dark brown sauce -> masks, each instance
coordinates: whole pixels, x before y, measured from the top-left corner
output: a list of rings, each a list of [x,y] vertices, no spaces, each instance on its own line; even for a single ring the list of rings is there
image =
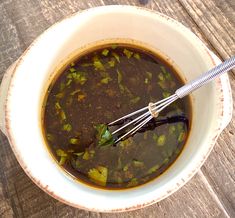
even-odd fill
[[[184,147],[189,132],[191,119],[191,106],[189,97],[177,101],[162,111],[157,119],[153,119],[132,137],[115,145],[98,146],[96,138],[97,133],[93,125],[105,124],[133,111],[148,105],[149,102],[155,102],[174,93],[176,89],[184,84],[174,69],[157,55],[143,48],[125,44],[111,45],[106,44],[100,48],[89,50],[73,62],[67,64],[67,67],[60,72],[59,77],[51,84],[45,99],[45,108],[43,116],[43,128],[49,149],[63,169],[79,180],[93,186],[110,189],[123,189],[143,184],[155,178],[164,172],[176,159]]]

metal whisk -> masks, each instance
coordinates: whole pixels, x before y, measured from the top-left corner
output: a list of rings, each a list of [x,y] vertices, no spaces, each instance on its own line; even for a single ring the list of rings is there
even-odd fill
[[[149,103],[149,105],[145,107],[124,116],[108,124],[108,126],[112,126],[116,124],[126,120],[131,120],[119,128],[112,132],[113,137],[114,136],[119,134],[126,129],[129,130],[123,134],[116,139],[115,142],[116,143],[132,135],[138,131],[142,127],[150,121],[151,119],[156,118],[161,111],[175,101],[180,98],[182,98],[189,94],[195,90],[206,84],[214,79],[219,76],[235,67],[235,55],[217,66],[206,72],[201,75],[195,79],[176,90],[174,94],[164,99],[154,103]],[[136,117],[139,113],[143,113],[142,114]],[[131,127],[132,124],[132,129]]]

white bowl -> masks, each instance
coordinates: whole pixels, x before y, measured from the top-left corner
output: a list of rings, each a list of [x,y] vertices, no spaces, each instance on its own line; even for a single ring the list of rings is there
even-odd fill
[[[0,126],[2,131],[7,136],[18,161],[29,177],[43,190],[58,200],[75,207],[96,211],[114,212],[132,210],[152,204],[168,196],[177,190],[189,180],[197,171],[206,159],[213,147],[218,136],[232,118],[232,102],[230,86],[227,75],[223,75],[218,79],[193,93],[193,114],[192,127],[188,141],[183,151],[174,164],[162,175],[154,180],[142,186],[126,190],[111,191],[92,188],[74,180],[65,174],[57,165],[51,157],[45,145],[40,127],[42,100],[49,82],[53,76],[55,69],[58,65],[79,49],[85,49],[88,45],[102,40],[115,39],[121,40],[125,39],[139,41],[167,56],[180,70],[187,81],[192,79],[216,65],[221,61],[213,54],[206,47],[191,31],[176,21],[162,14],[131,6],[107,6],[90,9],[73,15],[54,25],[39,36],[18,60],[7,71],[2,82],[0,93]]]

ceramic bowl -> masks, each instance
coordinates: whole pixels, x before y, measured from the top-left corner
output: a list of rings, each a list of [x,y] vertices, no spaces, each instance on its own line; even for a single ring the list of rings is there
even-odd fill
[[[142,186],[125,190],[103,190],[87,186],[82,183],[75,181],[61,170],[47,151],[40,126],[41,119],[42,101],[49,82],[53,78],[56,67],[79,49],[83,49],[92,44],[107,40],[134,40],[145,44],[165,55],[179,70],[187,82],[221,62],[189,29],[178,22],[162,14],[140,8],[129,6],[106,6],[94,8],[77,13],[57,23],[40,35],[15,63],[7,71],[3,79],[0,90],[0,128],[7,137],[14,153],[19,163],[27,174],[40,188],[53,197],[72,206],[94,211],[111,212],[117,212],[138,209],[162,200],[183,186],[199,169],[208,156],[221,132],[231,120],[232,112],[232,102],[230,84],[226,74],[198,90],[192,94],[193,104],[192,128],[187,142],[183,151],[172,166],[162,175],[150,182]]]

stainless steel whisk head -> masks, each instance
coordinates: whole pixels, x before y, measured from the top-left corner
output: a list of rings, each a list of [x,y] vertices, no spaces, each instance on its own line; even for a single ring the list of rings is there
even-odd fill
[[[124,121],[124,125],[112,132],[113,136],[117,135],[121,133],[121,131],[128,130],[119,136],[118,136],[114,143],[116,143],[134,134],[135,133],[152,119],[157,117],[160,112],[165,108],[178,99],[184,97],[189,94],[193,91],[213,80],[217,77],[230,70],[235,66],[235,55],[217,66],[206,72],[201,75],[195,79],[176,90],[174,94],[166,98],[154,103],[149,103],[149,105],[136,111],[126,115],[108,124],[108,126],[112,126],[120,122],[127,120],[131,120],[126,123]],[[142,115],[136,116],[141,113]]]

